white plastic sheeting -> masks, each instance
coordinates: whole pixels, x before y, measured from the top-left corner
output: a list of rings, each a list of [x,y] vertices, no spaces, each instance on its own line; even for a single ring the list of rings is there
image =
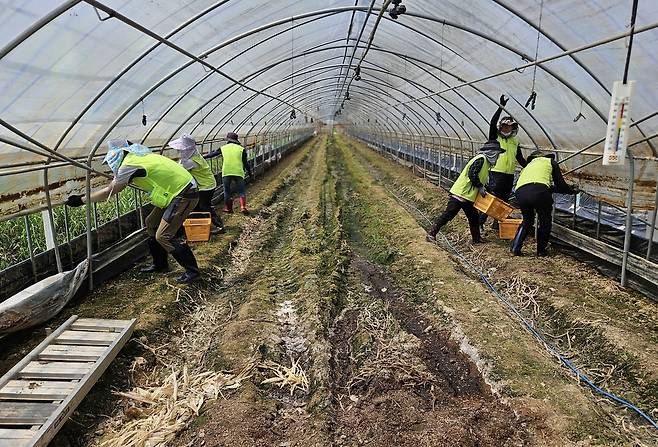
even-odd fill
[[[359,0],[313,1],[191,0],[105,0],[96,10],[91,2],[52,0],[0,0],[0,61],[0,118],[35,140],[70,157],[85,157],[107,137],[123,137],[157,146],[184,132],[193,134],[197,141],[214,140],[231,130],[252,134],[310,125],[310,118],[330,122],[343,101],[345,72],[349,82],[364,51],[383,1]],[[408,104],[402,102],[521,65],[535,59],[540,8],[543,3],[538,59],[627,32],[632,2],[615,0],[404,0],[408,12],[396,21],[384,14],[369,52],[361,65],[362,80],[351,82],[350,97],[337,121],[382,130],[482,139],[501,92],[513,97],[508,109],[522,123],[521,142],[577,151],[604,136],[612,83],[622,77],[628,39],[621,39],[548,62],[537,69],[535,84],[537,98],[535,111],[522,107],[531,92],[534,71],[531,67]],[[637,82],[631,115],[636,121],[658,111],[658,60],[655,51],[658,29],[641,30],[658,22],[658,1],[640,1],[629,78]],[[43,188],[42,171],[0,176],[0,200],[20,201],[21,194]],[[0,142],[0,174],[44,162],[46,158]],[[223,73],[277,99],[255,94],[135,27],[141,26],[220,69]],[[653,117],[632,130],[631,143],[657,133],[658,117]],[[83,169],[69,167],[52,170],[49,180],[55,185],[85,174]],[[57,8],[68,5],[61,12],[15,46],[10,44]],[[644,181],[655,181],[656,162],[646,162],[642,169]],[[591,167],[602,176],[623,177],[624,172],[596,165]],[[33,147],[21,137],[0,126],[0,136]],[[636,155],[655,156],[651,146],[636,145]],[[346,68],[363,27],[363,33],[350,68]],[[33,206],[43,195],[36,194],[20,207]],[[289,120],[290,103],[299,109],[294,120]],[[123,17],[108,17],[105,6],[117,11]],[[442,121],[437,123],[435,114],[441,111]],[[581,111],[584,118],[573,120]]]

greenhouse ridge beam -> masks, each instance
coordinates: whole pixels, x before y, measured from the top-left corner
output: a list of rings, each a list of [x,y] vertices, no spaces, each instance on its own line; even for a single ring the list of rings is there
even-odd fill
[[[366,13],[365,17],[357,38],[355,41],[350,58],[348,64],[347,62],[348,67],[345,71],[343,86],[345,81],[349,75],[349,69],[351,66],[355,56],[358,46],[360,45],[361,39],[364,33],[376,0],[371,0],[371,2]],[[349,45],[350,38],[348,33],[346,45]],[[337,82],[336,88],[340,82],[340,78]],[[331,113],[335,113],[335,109],[336,105],[334,103],[334,111]],[[355,8],[358,4],[358,0],[355,3]],[[345,51],[348,51],[347,47]],[[335,96],[338,97],[338,95]]]
[[[350,67],[346,70],[344,78],[340,88],[337,93],[333,108],[334,110],[334,115],[337,111],[337,102],[341,101],[341,100],[349,74],[349,69],[350,69],[356,53],[356,50],[364,31],[373,6],[376,0],[372,0],[370,8],[366,14],[366,20],[365,20],[359,37],[356,42],[352,55],[348,64]],[[384,0],[384,3],[382,7],[379,11],[374,25],[369,37],[368,43],[361,55],[357,67],[362,63],[373,41],[383,15],[390,4],[392,0]],[[348,85],[348,91],[351,79]]]

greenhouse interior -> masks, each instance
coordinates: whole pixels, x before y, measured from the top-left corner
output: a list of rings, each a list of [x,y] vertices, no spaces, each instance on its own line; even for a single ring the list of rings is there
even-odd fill
[[[651,0],[138,0],[0,0],[0,447],[312,446],[657,446],[658,439],[658,2]]]

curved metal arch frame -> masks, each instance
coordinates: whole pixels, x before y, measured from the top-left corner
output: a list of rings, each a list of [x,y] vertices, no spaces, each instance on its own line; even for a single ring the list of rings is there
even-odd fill
[[[496,39],[485,35],[471,28],[443,20],[421,14],[408,13],[408,15],[445,24],[471,33],[505,48],[521,56],[528,57],[516,51],[511,47]],[[152,87],[144,94],[117,119],[95,146],[95,150],[116,126],[133,108],[165,82],[173,76],[169,75],[163,80],[159,81],[156,86]],[[563,79],[545,67],[540,64],[538,66],[550,74],[573,92],[586,103],[598,114],[602,114],[579,92]],[[296,16],[296,18],[303,18],[327,12],[340,10],[342,12],[349,11],[353,9],[357,11],[363,11],[366,7],[341,7],[306,13]],[[288,22],[291,18],[277,21],[272,24],[259,27],[256,31],[252,30],[248,33],[252,34]],[[172,73],[176,74],[194,63],[193,61],[186,64]],[[202,55],[208,55],[217,50],[210,49],[203,52]],[[92,0],[84,0],[88,3],[93,4],[99,3]],[[236,37],[233,41],[237,41],[245,37],[243,33],[242,37]],[[289,30],[288,29],[281,31],[281,35]]]
[[[429,131],[432,127],[431,123],[416,111],[412,109],[408,109],[423,122],[426,129]],[[379,90],[370,89],[370,88],[361,87],[361,89],[369,91],[373,91],[373,94],[379,93]],[[330,85],[324,85],[314,90],[326,89],[330,89],[333,87]],[[263,116],[269,115],[275,111],[277,107],[273,107],[269,112]],[[325,78],[321,80],[331,80],[335,79],[335,76]],[[306,90],[301,92],[301,94],[307,94],[307,96],[310,91]],[[391,87],[387,84],[380,84],[389,87]],[[298,87],[295,91],[295,92],[299,91]],[[248,133],[249,134],[253,128],[253,126]],[[207,137],[211,134],[209,132],[206,137]],[[243,120],[245,122],[248,117]],[[214,135],[212,138],[215,139]],[[214,134],[217,135],[217,133]]]
[[[187,119],[174,131],[170,137],[171,138],[178,132],[189,119],[201,110],[206,107],[209,103],[213,101],[222,93],[223,93],[231,87],[229,87],[213,97],[189,115]],[[266,70],[281,63],[286,62],[290,58],[285,58],[261,70],[261,72]],[[470,116],[467,114],[460,108],[451,103],[448,99],[447,101],[458,110],[465,116],[467,117],[477,126]],[[216,105],[207,113],[202,118],[203,122],[208,119],[210,115],[221,103]],[[317,64],[325,62],[331,60],[335,58],[339,58],[342,56],[337,56],[332,58],[328,58],[318,62]],[[333,49],[341,47],[332,47],[313,51],[313,52],[330,50]],[[306,55],[312,53],[307,51],[303,53],[294,57],[302,57]],[[476,110],[468,100],[462,97],[468,104]],[[431,73],[429,70],[423,69],[426,73]],[[392,74],[395,76],[399,76],[400,75]],[[429,87],[424,87],[427,88],[429,91]],[[297,75],[297,72],[294,73]],[[484,117],[482,118],[487,120]],[[444,108],[444,110],[448,110]],[[192,130],[196,129],[196,127]],[[375,65],[377,64],[372,64]]]
[[[533,115],[528,110],[523,109],[540,128],[551,143],[554,144],[551,137]],[[342,46],[334,46],[336,47],[331,47],[313,50],[302,53],[292,57],[299,57],[321,51],[326,51],[338,48],[342,48]],[[412,59],[418,62],[423,63],[431,67],[444,72],[452,76],[461,81],[462,79],[451,73],[441,69],[430,63],[416,59]],[[498,106],[498,101],[476,87],[472,85],[472,88]],[[521,125],[524,129],[535,146],[538,147],[538,146],[531,133]],[[289,61],[288,56],[272,64],[268,68],[284,62]],[[377,48],[373,48],[374,50],[388,53],[397,56],[401,56],[394,52]],[[201,107],[194,111],[192,115],[196,114],[200,109],[204,107],[210,102],[214,100],[217,96],[215,96]],[[460,98],[464,99],[474,110],[478,111],[468,100],[460,95]],[[421,68],[425,73],[432,73],[428,70]],[[449,84],[445,81],[441,80],[442,83],[449,86]],[[478,110],[480,116],[487,121]],[[202,119],[204,120],[207,118],[208,114]],[[185,122],[190,120],[190,116]],[[462,111],[465,116],[467,114]],[[408,56],[402,56],[404,57],[409,58]]]
[[[0,53],[0,59],[7,53],[12,50],[23,41],[55,18],[69,9],[73,6],[82,2],[80,1],[71,1],[54,10],[45,17],[35,23],[32,27],[5,47]],[[419,14],[409,13],[406,15],[442,22],[454,26],[455,24],[451,23],[449,24],[446,20],[442,20]],[[357,6],[355,7],[350,7],[338,8],[338,9],[358,11],[362,11],[366,8]],[[87,1],[86,3],[93,4],[100,3],[98,2]],[[493,41],[486,36],[481,35],[482,38]],[[495,43],[501,44],[499,41]],[[540,65],[543,70],[545,68]],[[597,111],[593,107],[592,110]],[[302,16],[308,16],[307,14]],[[518,16],[518,14],[513,14]]]
[[[377,90],[360,86],[358,93],[368,98],[369,100],[377,102],[386,106],[390,106],[392,104],[376,95]],[[301,96],[302,100],[299,104],[305,104],[305,100],[310,97],[308,92],[319,91],[322,93],[331,92],[334,87],[330,85],[326,85],[313,89],[300,92],[299,95],[307,95],[305,96]],[[418,118],[422,120],[427,130],[431,128],[428,121],[423,119],[421,115],[413,109],[410,109],[411,113],[414,113]],[[273,116],[280,116],[280,112],[275,112],[276,108],[273,108],[268,114],[268,116],[276,115]],[[420,127],[414,122],[409,123],[420,133]],[[395,117],[389,109],[383,111],[390,117]],[[274,118],[271,125],[277,124],[279,121],[275,118]],[[287,114],[287,109],[282,112]],[[331,77],[330,79],[335,79],[335,77]],[[222,129],[220,128],[217,132],[218,132]],[[209,136],[210,132],[206,135]],[[250,134],[250,130],[249,132],[246,134]]]
[[[330,98],[334,91],[333,89],[327,89],[326,91],[318,93],[312,96],[308,96],[302,103],[302,110],[306,107],[310,109],[313,107],[312,104],[319,99]],[[365,117],[368,114],[377,116],[384,119],[384,122],[392,125],[387,114],[382,115],[382,111],[377,109],[366,103],[362,104],[363,110],[359,110]],[[401,133],[405,130],[411,134],[413,134],[413,127],[418,131],[418,126],[412,122],[412,126],[408,125],[411,123],[393,120],[392,123],[396,124],[397,130],[392,131],[397,134]],[[285,124],[286,124],[285,119],[279,120],[278,118],[285,115],[287,111],[283,110],[274,117],[275,121],[270,123],[265,133],[276,132],[278,128]],[[364,95],[375,101],[381,101],[381,98],[377,96],[372,96],[368,93]],[[358,94],[363,94],[362,92],[358,92]]]
[[[549,140],[549,141],[553,141],[552,140],[550,136],[543,128],[539,122],[534,118],[530,112],[526,110],[526,111],[533,119],[544,132],[544,133]],[[485,93],[475,88],[478,92],[487,98],[495,104],[498,105],[498,102]],[[537,145],[531,133],[529,132],[521,125],[521,127],[525,130],[529,137],[533,142],[534,143],[536,147]],[[383,51],[393,55],[397,55],[397,53],[391,52],[386,50],[373,48],[374,49],[378,51]],[[474,108],[472,104],[466,100],[467,103],[476,110],[478,109]],[[467,114],[466,113],[462,111],[458,106],[457,109],[461,111],[465,116]],[[488,118],[487,120],[484,116],[480,115],[488,124]],[[444,84],[449,85],[446,81],[442,81]],[[325,48],[327,49],[322,49],[325,50],[329,50],[334,48]],[[434,67],[433,65],[428,63],[430,66]],[[424,70],[425,72],[429,72],[429,70]],[[323,51],[321,50],[316,50],[319,51]]]
[[[309,78],[302,83],[288,88],[278,93],[281,95],[291,92],[294,94],[303,89],[309,85],[312,85],[318,82],[329,81],[336,79],[338,75],[337,75],[317,79]],[[218,122],[218,124],[224,122],[232,113],[234,114],[242,108],[244,104],[254,99],[253,95],[249,98],[245,99],[242,103],[237,105],[223,117]],[[244,118],[243,122],[237,127],[237,130],[256,113],[260,110],[258,109],[254,109],[251,114]],[[325,71],[333,70],[342,65],[332,65],[334,66],[323,67],[321,72],[315,74],[324,74]],[[390,84],[381,82],[380,85],[395,89],[397,91],[401,91]],[[277,108],[272,108],[265,114],[266,116]],[[284,82],[290,77],[286,77],[276,83]],[[326,88],[331,86],[326,84],[317,88]],[[212,130],[205,136],[208,138]],[[269,101],[260,107],[266,106]],[[456,135],[459,134],[452,128]],[[314,90],[306,91],[307,93]]]

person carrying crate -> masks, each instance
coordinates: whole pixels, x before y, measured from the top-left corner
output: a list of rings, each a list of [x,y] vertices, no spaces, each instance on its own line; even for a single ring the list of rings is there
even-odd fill
[[[108,164],[114,174],[114,178],[108,186],[91,193],[91,202],[105,201],[113,195],[117,194],[131,184],[147,192],[154,208],[146,219],[145,224],[149,237],[147,241],[153,264],[141,270],[147,273],[168,271],[168,253],[181,265],[186,271],[176,279],[178,283],[189,283],[200,275],[196,259],[189,246],[180,242],[175,239],[176,234],[185,219],[197,204],[199,195],[196,182],[191,174],[176,162],[164,156],[150,152],[149,148],[139,144],[132,144],[126,140],[109,140],[108,151],[103,161]],[[78,208],[86,203],[86,196],[74,194],[68,197],[66,205]]]
[[[506,116],[498,121],[503,109],[509,100],[503,95],[501,95],[498,108],[491,118],[489,133],[489,140],[495,140],[499,142],[503,152],[492,167],[489,176],[489,183],[487,187],[488,191],[503,201],[508,202],[512,192],[517,164],[523,167],[527,164],[519,147],[519,142],[516,136],[518,132],[518,124],[514,118],[510,116]],[[487,219],[487,215],[483,213],[480,216],[480,225],[483,226]],[[497,226],[497,220],[494,224],[495,229]]]
[[[215,157],[221,154],[223,159],[222,172],[222,176],[224,191],[224,212],[229,213],[233,213],[233,201],[231,197],[231,185],[234,183],[238,191],[241,211],[244,214],[248,214],[246,202],[246,195],[244,179],[245,177],[245,171],[251,178],[252,174],[251,169],[247,156],[247,152],[244,147],[240,144],[237,133],[229,132],[226,137],[227,143],[221,147],[219,151],[214,151],[209,153],[204,156],[206,159]]]
[[[179,151],[180,156],[179,163],[191,173],[198,185],[199,193],[199,201],[195,211],[206,212],[210,214],[213,226],[211,230],[211,234],[216,234],[224,231],[224,225],[222,220],[217,214],[212,204],[212,200],[217,184],[215,177],[208,163],[197,150],[196,143],[193,137],[189,135],[184,135],[177,139],[170,141],[169,146]]]
[[[537,240],[537,256],[547,256],[547,248],[551,232],[552,222],[553,193],[570,194],[576,194],[580,191],[577,187],[567,185],[562,175],[554,154],[535,150],[528,158],[528,164],[521,172],[517,181],[515,193],[520,206],[523,217],[523,221],[517,230],[510,249],[511,253],[516,256],[520,256],[525,237],[533,231],[536,213],[538,217]]]
[[[480,235],[479,218],[478,212],[473,206],[479,192],[483,197],[486,193],[485,187],[487,183],[491,166],[495,165],[497,159],[503,151],[497,140],[489,140],[480,150],[478,154],[469,160],[450,190],[450,196],[446,209],[442,215],[438,217],[431,229],[427,232],[426,239],[430,242],[435,242],[437,234],[443,226],[453,219],[458,214],[459,210],[463,210],[468,220],[473,243],[480,243],[484,242]]]

